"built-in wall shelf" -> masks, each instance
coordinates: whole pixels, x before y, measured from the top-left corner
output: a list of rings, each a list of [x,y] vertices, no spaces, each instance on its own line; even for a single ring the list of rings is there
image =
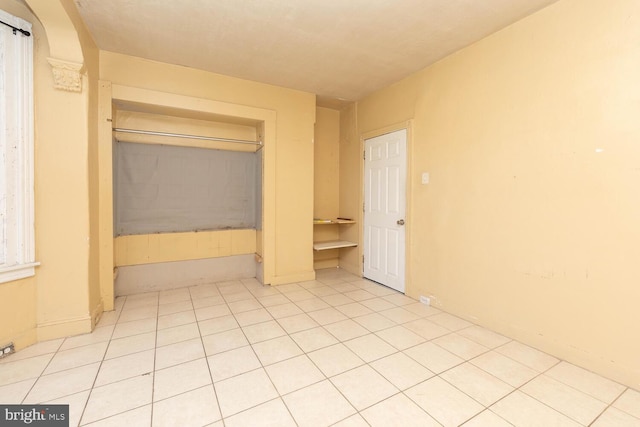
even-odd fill
[[[335,240],[336,241],[316,242],[313,245],[313,249],[316,251],[320,251],[333,249],[337,249],[351,247],[356,247],[357,243],[347,241]]]
[[[319,251],[352,247],[358,246],[357,243],[348,241],[340,240],[333,240],[329,241],[314,242],[313,247],[314,251]],[[332,225],[355,224],[354,220],[347,218],[326,219],[314,218],[313,222],[315,226],[316,225]]]
[[[314,219],[313,222],[314,225],[322,225],[341,224],[355,224],[355,221],[350,219],[340,218],[336,218],[338,219]]]

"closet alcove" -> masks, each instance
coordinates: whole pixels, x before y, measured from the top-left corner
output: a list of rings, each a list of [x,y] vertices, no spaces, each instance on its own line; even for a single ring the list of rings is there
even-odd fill
[[[204,107],[200,100],[184,97],[173,100],[185,103],[194,102],[206,110],[167,105],[173,98],[167,93],[162,103],[156,104],[112,98],[110,115],[111,147],[110,163],[101,159],[100,165],[110,164],[112,214],[113,270],[113,295],[118,296],[231,280],[255,278],[265,284],[264,248],[265,210],[264,194],[265,134],[266,120],[254,111],[244,116],[219,113],[214,110],[239,110],[236,106],[209,101]]]

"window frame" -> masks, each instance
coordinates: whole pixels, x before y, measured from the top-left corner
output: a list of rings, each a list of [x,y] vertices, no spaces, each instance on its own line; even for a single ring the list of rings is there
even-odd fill
[[[13,281],[35,275],[35,267],[40,264],[35,261],[34,210],[34,148],[33,37],[27,36],[4,25],[0,25],[0,45],[2,61],[0,65],[0,116],[5,123],[5,127],[0,129],[0,228],[0,283]],[[31,32],[31,24],[0,9],[0,19],[15,27]]]

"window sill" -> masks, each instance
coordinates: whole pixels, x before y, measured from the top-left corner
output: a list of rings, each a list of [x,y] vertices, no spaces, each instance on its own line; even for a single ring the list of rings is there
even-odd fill
[[[23,264],[15,265],[10,267],[0,268],[0,283],[3,283],[17,280],[33,276],[35,275],[35,267],[41,264],[38,262],[34,262],[32,263]]]

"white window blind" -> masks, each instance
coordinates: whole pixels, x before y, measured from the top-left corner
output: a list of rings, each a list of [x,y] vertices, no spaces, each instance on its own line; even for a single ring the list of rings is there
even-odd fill
[[[33,275],[35,267],[33,201],[33,38],[13,29],[6,25],[0,25],[0,120],[3,124],[0,128],[0,283],[15,280]],[[0,20],[10,25],[31,32],[31,24],[19,18],[0,10]]]

